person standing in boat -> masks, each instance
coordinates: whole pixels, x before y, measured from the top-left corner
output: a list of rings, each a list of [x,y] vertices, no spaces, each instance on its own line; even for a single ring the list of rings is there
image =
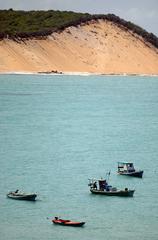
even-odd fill
[[[128,172],[132,172],[135,171],[134,167],[132,163],[129,163],[127,167]]]
[[[106,181],[107,180],[102,179],[100,180],[99,181],[99,190],[104,191],[106,188],[108,184]]]
[[[97,183],[96,180],[93,184],[93,189],[97,189]]]

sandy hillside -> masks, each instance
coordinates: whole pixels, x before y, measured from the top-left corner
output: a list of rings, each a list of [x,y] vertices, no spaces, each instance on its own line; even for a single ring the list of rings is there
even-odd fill
[[[68,28],[60,33],[55,33],[42,40],[29,40],[18,42],[7,39],[0,41],[0,72],[25,72],[23,71],[36,72],[56,71],[67,72],[80,72],[103,73],[107,74],[110,73],[119,74],[123,73],[132,74],[158,74],[158,50],[149,44],[145,44],[141,38],[133,34],[118,27],[114,24],[105,20],[100,20],[96,22],[92,21],[88,24],[77,27]]]

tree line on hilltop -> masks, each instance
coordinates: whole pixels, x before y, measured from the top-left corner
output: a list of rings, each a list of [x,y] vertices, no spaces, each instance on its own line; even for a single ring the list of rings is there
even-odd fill
[[[145,41],[150,43],[158,49],[158,39],[153,33],[149,33],[145,30],[129,21],[126,21],[113,14],[107,14],[105,15],[101,14],[93,15],[86,13],[77,13],[70,11],[57,11],[51,10],[45,11],[39,10],[41,11],[15,11],[12,9],[7,10],[0,10],[0,39],[8,38],[13,40],[20,39],[45,37],[49,35],[54,32],[62,31],[66,28],[72,26],[77,26],[81,24],[86,23],[92,20],[98,21],[96,20],[102,19],[113,22],[120,27],[124,28],[127,32],[128,30],[141,36]]]

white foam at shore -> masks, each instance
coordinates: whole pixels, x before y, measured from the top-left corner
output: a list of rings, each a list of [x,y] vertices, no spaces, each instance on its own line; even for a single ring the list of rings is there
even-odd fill
[[[74,75],[79,76],[135,76],[152,77],[158,77],[158,74],[142,74],[132,73],[134,74],[126,73],[99,73],[95,72],[97,73],[81,72],[63,72],[59,73],[49,72],[25,72],[21,71],[19,72],[0,72],[0,75],[69,75],[76,76]]]

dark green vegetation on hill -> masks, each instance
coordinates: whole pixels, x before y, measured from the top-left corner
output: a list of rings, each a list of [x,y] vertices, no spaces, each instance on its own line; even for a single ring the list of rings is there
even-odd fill
[[[87,13],[78,13],[63,11],[56,11],[52,10],[46,11],[15,11],[11,9],[9,10],[0,10],[0,39],[6,38],[10,38],[14,40],[18,38],[23,38],[42,37],[46,36],[54,32],[61,31],[70,26],[76,26],[89,21],[92,20],[104,19],[112,22],[116,24],[125,30],[130,30],[135,33],[143,37],[146,42],[150,42],[153,45],[158,48],[158,38],[153,34],[146,31],[140,27],[130,22],[124,20],[113,14],[101,15],[91,15]]]

